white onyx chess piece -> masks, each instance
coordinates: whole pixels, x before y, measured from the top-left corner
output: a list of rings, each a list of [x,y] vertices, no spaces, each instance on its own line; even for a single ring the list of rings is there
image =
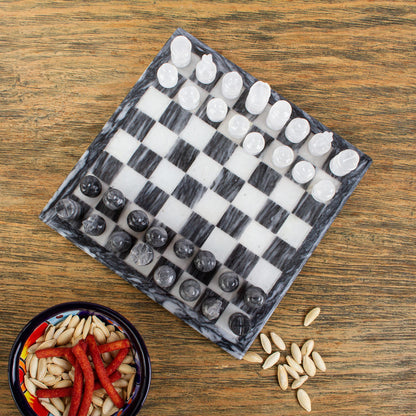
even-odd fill
[[[296,164],[292,170],[292,176],[295,181],[300,184],[304,184],[312,180],[315,175],[315,169],[313,165],[309,162],[307,161],[301,161],[297,163]]]
[[[178,94],[178,99],[179,103],[184,109],[189,111],[193,110],[198,107],[200,99],[200,94],[198,90],[195,86],[189,85],[187,86],[182,87]]]
[[[192,45],[187,37],[181,35],[174,38],[171,43],[170,47],[171,53],[171,59],[173,63],[176,67],[181,68],[188,66],[190,64],[192,55],[191,56]]]
[[[215,64],[212,59],[212,54],[206,54],[208,55],[203,55],[201,59],[196,66],[196,77],[198,81],[204,84],[208,84],[212,83],[215,79],[217,72],[217,68]]]
[[[265,145],[265,141],[263,135],[262,135],[258,132],[252,132],[248,134],[247,135],[243,142],[243,149],[248,153],[252,155],[256,155],[258,154],[264,149]]]
[[[163,87],[166,88],[172,88],[177,85],[178,81],[178,72],[177,68],[173,65],[169,63],[164,63],[164,64],[160,66],[157,72],[157,76],[159,84]]]
[[[313,198],[317,201],[322,203],[326,203],[327,202],[333,198],[335,194],[335,185],[329,180],[321,180],[314,185],[311,192]]]
[[[308,149],[310,153],[314,156],[321,156],[327,153],[331,149],[331,145],[333,140],[333,132],[321,132],[323,133],[318,133],[313,136],[310,140],[308,144]]]
[[[289,119],[291,115],[292,111],[292,107],[286,100],[280,100],[273,104],[273,105],[270,109],[267,117],[266,122],[267,127],[273,130],[281,130]]]
[[[293,162],[294,158],[294,153],[292,149],[288,146],[284,145],[281,145],[276,148],[273,152],[272,157],[272,163],[278,168],[283,168],[287,167]]]
[[[237,139],[242,139],[247,133],[249,129],[250,125],[250,124],[249,120],[245,117],[239,114],[236,114],[229,120],[228,125],[228,130],[232,138]]]
[[[206,113],[207,113],[207,117],[213,122],[220,122],[224,120],[227,114],[228,110],[228,109],[227,105],[223,99],[219,98],[212,98],[208,103]]]
[[[245,104],[245,106],[248,112],[254,115],[257,115],[263,112],[267,104],[270,97],[271,91],[270,85],[266,83],[261,81],[257,81],[257,82],[253,84],[249,91]]]
[[[341,177],[346,175],[352,171],[355,170],[358,165],[359,161],[359,156],[357,152],[351,149],[345,149],[331,159],[330,164],[330,169],[333,174]]]
[[[225,98],[231,100],[235,99],[240,95],[243,85],[243,81],[241,76],[237,71],[232,71],[225,74],[222,80],[221,89],[222,87],[222,93]]]
[[[293,143],[299,143],[306,138],[310,131],[310,124],[306,119],[297,117],[291,120],[287,126],[285,130],[285,135],[288,140]]]

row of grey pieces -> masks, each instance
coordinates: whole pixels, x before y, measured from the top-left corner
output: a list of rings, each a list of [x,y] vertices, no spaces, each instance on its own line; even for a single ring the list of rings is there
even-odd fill
[[[108,241],[107,248],[115,254],[126,252],[131,249],[130,254],[138,266],[146,266],[154,260],[154,248],[159,248],[165,246],[168,240],[168,233],[162,226],[149,226],[149,218],[143,210],[132,210],[127,217],[127,224],[135,232],[145,232],[144,241],[137,242],[132,249],[132,240],[129,234],[123,230],[112,233]],[[71,221],[79,219],[83,215],[81,203],[69,198],[64,198],[57,202],[55,208],[57,216],[63,221]],[[167,265],[162,265],[155,270],[153,277],[154,282],[163,289],[168,289],[173,286],[177,278],[175,270]],[[206,250],[200,250],[193,259],[193,263],[198,272],[208,273],[215,269],[217,263],[214,254]],[[92,214],[82,221],[84,232],[91,236],[98,236],[105,232],[106,222],[104,218],[96,214]],[[182,282],[178,292],[184,301],[192,302],[198,299],[201,294],[201,285],[195,279],[187,279]],[[110,187],[103,195],[102,202],[109,210],[120,210],[125,206],[126,200],[121,191]],[[265,300],[265,294],[261,289],[251,285],[244,293],[244,304],[251,310],[257,309],[263,305]],[[99,196],[103,190],[100,182],[95,176],[87,175],[80,181],[80,189],[83,194],[92,198]],[[239,279],[237,274],[230,270],[219,275],[218,284],[221,290],[228,293],[236,291],[239,286]],[[214,320],[218,318],[221,311],[222,304],[221,300],[214,298],[207,298],[201,306],[202,314],[209,320]],[[174,249],[176,256],[182,259],[189,258],[194,255],[195,245],[184,237],[175,242]],[[238,335],[242,335],[247,332],[249,325],[248,319],[245,315],[237,313],[230,318],[230,328]]]

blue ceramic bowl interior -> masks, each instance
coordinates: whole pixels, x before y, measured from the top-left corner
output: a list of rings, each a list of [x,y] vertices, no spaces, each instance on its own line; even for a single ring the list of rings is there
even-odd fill
[[[93,314],[106,323],[113,325],[124,334],[131,344],[137,373],[133,392],[123,408],[113,415],[120,416],[135,416],[143,405],[150,387],[151,373],[150,359],[144,341],[133,325],[120,314],[104,306],[86,302],[70,302],[54,306],[37,315],[25,326],[16,339],[11,351],[9,359],[9,383],[12,395],[19,410],[25,416],[47,416],[51,414],[41,405],[37,398],[30,394],[24,384],[24,376],[26,372],[25,360],[28,354],[28,349],[45,330],[49,324],[55,325],[70,315],[79,315],[81,319]]]

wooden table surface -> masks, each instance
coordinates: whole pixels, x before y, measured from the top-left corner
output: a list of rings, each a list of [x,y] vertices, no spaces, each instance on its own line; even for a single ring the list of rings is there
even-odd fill
[[[277,387],[275,369],[263,370],[259,366],[234,359],[42,223],[38,214],[172,32],[181,26],[255,76],[270,83],[272,87],[373,158],[373,164],[265,327],[265,331],[276,330],[289,343],[313,338],[329,369],[304,385],[313,400],[311,415],[416,415],[416,330],[415,239],[416,167],[415,146],[416,82],[415,42],[416,4],[411,1],[196,1],[0,1],[0,196],[0,258],[1,276],[0,309],[0,416],[18,416],[7,382],[7,358],[14,339],[29,319],[45,308],[64,301],[82,300],[98,302],[121,312],[139,329],[147,344],[152,361],[153,376],[150,392],[141,414],[145,416],[168,415],[299,415],[307,413],[298,406],[294,391],[281,392]],[[320,305],[322,312],[316,323],[307,329],[302,326],[303,315],[311,307]],[[258,339],[250,350],[262,353]]]

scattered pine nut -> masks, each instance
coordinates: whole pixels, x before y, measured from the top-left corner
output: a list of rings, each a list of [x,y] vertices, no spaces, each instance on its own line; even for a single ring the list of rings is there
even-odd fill
[[[310,339],[303,344],[301,351],[302,356],[309,355],[311,354],[314,348],[314,340]]]
[[[300,374],[304,374],[304,371],[302,367],[289,355],[285,357],[288,365],[292,367],[296,372]]]
[[[299,379],[300,376],[299,375],[294,369],[287,364],[283,364],[284,367],[289,375],[294,379]]]
[[[280,352],[275,352],[267,357],[262,367],[264,369],[268,369],[274,366],[278,361],[280,357]]]
[[[320,309],[319,307],[315,307],[306,314],[304,321],[304,326],[306,327],[310,325],[318,316],[320,313]]]
[[[327,368],[326,369],[326,365],[324,361],[319,353],[315,351],[313,351],[312,354],[312,358],[317,368],[322,371],[325,372]]]
[[[282,365],[278,365],[277,375],[278,377],[278,382],[282,390],[286,390],[288,387],[288,375],[286,370],[284,366]]]
[[[298,364],[301,364],[302,362],[302,356],[301,351],[299,347],[296,343],[292,343],[291,346],[291,354],[292,356]]]
[[[283,351],[286,349],[286,346],[282,338],[274,332],[270,332],[270,337],[272,341],[276,346],[278,348]]]
[[[304,376],[299,377],[299,379],[293,381],[292,385],[291,386],[292,389],[297,389],[303,385],[308,379],[309,377],[306,375],[302,375]]]
[[[272,346],[270,341],[266,334],[262,333],[260,335],[260,341],[262,346],[264,350],[267,354],[271,354],[272,350]]]
[[[243,360],[253,363],[263,363],[263,358],[258,354],[254,352],[250,352],[250,351],[244,355]]]
[[[315,376],[316,372],[316,367],[313,360],[309,357],[311,356],[304,356],[303,359],[303,367],[306,373],[307,374],[311,377]]]
[[[308,412],[312,411],[311,410],[311,401],[309,396],[306,392],[306,391],[302,389],[298,389],[297,392],[297,398],[300,405]]]

